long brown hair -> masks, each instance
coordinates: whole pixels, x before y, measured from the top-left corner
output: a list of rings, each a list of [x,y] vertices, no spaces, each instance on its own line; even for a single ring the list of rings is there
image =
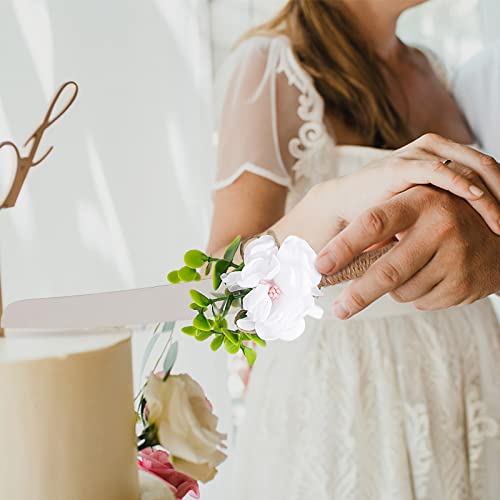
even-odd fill
[[[269,21],[251,30],[244,38],[260,34],[274,35],[283,34],[287,35],[297,58],[304,68],[313,78],[316,88],[324,99],[326,119],[330,121],[334,117],[343,121],[345,125],[366,138],[370,145],[377,147],[394,148],[399,147],[410,139],[407,128],[391,101],[390,95],[384,72],[391,73],[363,36],[343,0],[289,0],[277,15]]]

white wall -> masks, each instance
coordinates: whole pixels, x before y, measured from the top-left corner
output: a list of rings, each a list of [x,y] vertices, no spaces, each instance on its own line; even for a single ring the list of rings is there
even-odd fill
[[[286,3],[285,0],[210,0],[210,17],[212,29],[212,44],[214,67],[216,69],[221,65],[227,54],[230,49],[243,33],[252,27],[268,19],[272,16]]]
[[[81,86],[79,99],[72,110],[52,129],[43,142],[55,145],[55,151],[47,161],[32,172],[16,208],[2,213],[2,270],[6,303],[26,297],[79,293],[151,285],[164,282],[165,271],[179,263],[179,249],[204,244],[210,215],[207,185],[212,175],[213,164],[210,143],[211,101],[210,64],[206,2],[194,0],[145,1],[121,0],[70,2],[63,0],[1,0],[0,5],[0,46],[2,50],[2,69],[0,73],[0,137],[12,136],[18,142],[24,141],[45,112],[47,100],[63,80],[75,79]]]
[[[39,152],[54,144],[55,150],[45,162],[31,172],[16,208],[0,212],[1,266],[5,304],[25,298],[95,292],[164,284],[167,271],[179,266],[185,249],[205,246],[210,218],[210,183],[213,176],[212,133],[212,100],[208,2],[204,0],[0,0],[0,138],[12,138],[21,145],[44,116],[48,101],[62,81],[74,78],[80,85],[80,96],[70,111],[48,131]],[[178,370],[188,370],[201,382],[220,415],[230,415],[225,396],[225,361],[213,355],[208,346],[186,339],[181,348]],[[139,332],[134,339],[136,366],[148,337]],[[216,483],[204,492],[204,499],[224,498]],[[230,421],[223,419],[222,428],[228,430]]]

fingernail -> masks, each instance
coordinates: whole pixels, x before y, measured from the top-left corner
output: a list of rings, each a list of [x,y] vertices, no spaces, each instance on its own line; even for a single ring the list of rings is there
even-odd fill
[[[342,319],[347,319],[349,316],[349,312],[345,306],[342,303],[338,302],[334,302],[333,305],[333,311],[337,318]]]
[[[480,197],[484,194],[484,191],[479,188],[476,186],[472,185],[469,189],[471,193],[475,196]]]
[[[325,274],[328,274],[332,272],[335,267],[335,261],[333,257],[330,253],[326,253],[324,254],[319,256],[316,263],[317,269],[321,272]]]

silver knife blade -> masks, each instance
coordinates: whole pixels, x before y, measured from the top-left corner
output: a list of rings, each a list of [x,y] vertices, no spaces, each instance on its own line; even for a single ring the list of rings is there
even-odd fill
[[[189,306],[192,301],[188,291],[195,289],[208,296],[213,292],[212,281],[207,279],[199,282],[184,283],[85,295],[22,300],[8,305],[4,312],[1,323],[3,328],[28,329],[59,329],[92,328],[145,324],[178,320],[192,319],[195,313]]]

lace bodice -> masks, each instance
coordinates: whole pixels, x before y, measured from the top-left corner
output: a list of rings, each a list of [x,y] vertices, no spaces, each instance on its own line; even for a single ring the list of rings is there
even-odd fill
[[[316,89],[312,78],[298,63],[287,36],[273,37],[256,37],[243,42],[230,57],[222,71],[221,78],[223,85],[220,92],[225,98],[221,113],[218,171],[215,189],[221,189],[232,183],[246,171],[265,177],[289,189],[287,204],[288,209],[298,202],[313,185],[337,176],[351,174],[368,163],[390,153],[390,151],[370,147],[338,145],[324,123],[324,101]],[[432,53],[424,51],[438,76],[448,85],[444,68]]]

